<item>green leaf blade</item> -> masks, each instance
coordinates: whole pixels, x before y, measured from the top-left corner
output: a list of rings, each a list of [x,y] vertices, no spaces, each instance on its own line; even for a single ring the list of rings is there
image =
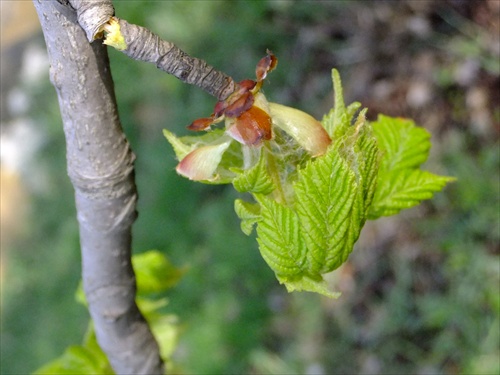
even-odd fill
[[[365,127],[356,145],[359,150],[358,154],[359,174],[359,182],[362,187],[362,199],[363,203],[362,214],[362,223],[366,220],[376,190],[380,159],[380,153],[377,142],[374,136],[371,134],[370,129]]]
[[[378,141],[380,149],[385,153],[381,167],[384,170],[391,170],[411,168],[417,168],[427,160],[431,145],[429,132],[422,128],[417,127],[412,120],[400,118],[394,118],[382,115],[379,115],[378,120],[372,124],[374,132]]]
[[[342,83],[339,72],[335,69],[332,69],[332,77],[334,93],[334,108],[322,119],[322,124],[332,140],[336,140],[342,137],[349,128],[354,114],[360,107],[360,103],[354,102],[346,108],[343,95]]]
[[[401,210],[413,207],[419,204],[424,200],[431,199],[435,193],[441,191],[448,182],[454,181],[454,178],[436,175],[429,172],[416,169],[413,170],[395,171],[385,174],[385,178],[381,181],[380,186],[377,190],[374,199],[374,203],[371,208],[369,215],[369,219],[375,219],[382,216],[390,216],[399,213]]]
[[[306,249],[297,216],[291,209],[280,204],[263,196],[255,195],[261,206],[261,219],[258,223],[257,229],[259,248],[264,259],[275,272],[280,277],[284,280],[300,278],[305,269],[306,255]]]
[[[132,259],[132,263],[136,277],[138,294],[146,294],[163,292],[168,289],[176,285],[186,271],[186,268],[177,268],[172,265],[167,257],[162,253],[156,250],[151,250],[143,253],[134,255]]]
[[[295,207],[300,219],[307,248],[309,249],[308,256],[309,273],[313,275],[329,272],[340,265],[346,257],[344,251],[350,225],[350,217],[357,187],[354,174],[336,150],[332,148],[325,156],[308,163],[306,167],[299,172],[299,180],[294,186],[296,197]]]
[[[382,216],[388,216],[396,214],[403,209],[414,207],[424,200],[432,198],[435,193],[442,190],[446,184],[455,179],[449,177],[436,175],[419,169],[421,164],[427,160],[430,147],[430,134],[424,129],[418,127],[410,120],[399,118],[393,118],[381,115],[373,125],[374,134],[383,153],[372,205],[368,214],[368,219],[375,219]]]
[[[264,150],[262,150],[259,160],[255,165],[247,170],[243,171],[236,177],[232,181],[233,185],[238,192],[249,192],[257,194],[269,194],[275,189],[275,185],[272,180],[272,179],[267,170],[266,156]]]
[[[251,234],[255,225],[261,218],[260,212],[260,208],[259,204],[246,202],[240,199],[236,199],[234,204],[234,208],[237,215],[241,221],[240,225],[243,232],[247,235]]]
[[[183,142],[181,138],[178,137],[174,134],[166,129],[163,129],[163,134],[172,147],[178,159],[181,160],[193,149],[193,145],[186,142]]]
[[[34,372],[35,375],[58,374],[69,375],[92,374],[114,374],[103,352],[97,346],[97,350],[93,350],[83,346],[73,345],[75,346],[69,346],[61,356],[46,364]]]
[[[341,294],[338,292],[334,292],[330,290],[328,285],[322,277],[318,279],[309,277],[308,275],[304,275],[303,277],[298,280],[282,280],[278,276],[280,283],[284,284],[288,292],[301,291],[306,291],[320,294],[330,298],[338,298]]]

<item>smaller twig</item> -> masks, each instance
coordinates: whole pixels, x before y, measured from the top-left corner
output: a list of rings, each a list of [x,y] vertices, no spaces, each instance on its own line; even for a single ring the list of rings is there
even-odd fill
[[[192,84],[201,88],[219,100],[223,100],[236,90],[236,85],[232,78],[209,65],[203,60],[190,56],[172,43],[162,39],[147,28],[129,23],[125,20],[114,17],[114,9],[111,0],[95,0],[91,1],[81,0],[57,0],[62,3],[69,2],[77,13],[78,22],[85,32],[87,38],[90,42],[103,36],[104,30],[104,43],[114,47],[133,59],[153,63],[161,70],[173,75],[185,83]]]
[[[172,43],[161,39],[159,36],[153,33],[148,29],[137,25],[131,24],[124,20],[112,17],[108,23],[102,26],[106,34],[104,43],[116,47],[128,56],[136,60],[153,63],[161,70],[173,75],[185,83],[192,84],[201,88],[220,100],[226,99],[235,89],[235,84],[232,78],[210,66],[203,60],[192,57],[187,54]],[[113,42],[118,38],[122,44],[117,45]]]

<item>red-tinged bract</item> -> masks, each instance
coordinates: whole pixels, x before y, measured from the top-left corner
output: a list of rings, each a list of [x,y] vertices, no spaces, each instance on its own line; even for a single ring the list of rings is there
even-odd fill
[[[272,71],[277,65],[278,60],[277,59],[274,55],[273,53],[268,50],[267,52],[267,56],[263,57],[258,63],[256,67],[256,77],[258,82],[262,81],[266,78],[268,73]]]
[[[213,118],[202,118],[195,120],[187,127],[189,130],[196,131],[201,131],[208,130],[212,124],[213,122]]]
[[[272,121],[270,116],[262,109],[256,106],[252,106],[250,109],[243,113],[236,119],[233,125],[229,126],[227,132],[232,138],[245,145],[258,145],[262,143],[262,141],[272,139]]]
[[[217,178],[215,173],[224,153],[232,141],[229,139],[218,144],[203,146],[195,149],[185,156],[177,166],[175,171],[191,180],[212,180]]]

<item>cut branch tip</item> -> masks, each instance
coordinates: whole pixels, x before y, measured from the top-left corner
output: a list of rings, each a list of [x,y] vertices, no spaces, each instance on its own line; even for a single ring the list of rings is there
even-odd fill
[[[105,36],[103,43],[107,45],[111,46],[120,51],[127,49],[127,45],[121,32],[120,27],[119,20],[115,17],[111,17],[107,23],[102,26],[102,31],[104,32]]]

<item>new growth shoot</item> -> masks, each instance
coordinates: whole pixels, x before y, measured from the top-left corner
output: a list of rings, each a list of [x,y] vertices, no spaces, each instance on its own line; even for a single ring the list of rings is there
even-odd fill
[[[323,275],[334,270],[347,260],[366,220],[398,213],[401,209],[413,207],[442,189],[453,178],[439,176],[420,170],[420,166],[427,158],[430,147],[429,133],[407,119],[382,116],[372,124],[365,119],[366,109],[359,111],[359,102],[345,107],[339,73],[333,69],[332,75],[335,92],[335,106],[320,122],[302,111],[268,101],[260,90],[266,77],[277,65],[277,58],[270,51],[257,63],[256,79],[241,81],[227,98],[218,101],[211,116],[191,122],[187,129],[205,133],[199,136],[177,137],[166,129],[163,133],[172,146],[180,162],[176,169],[179,174],[192,180],[213,184],[232,183],[237,191],[251,194],[255,200],[250,202],[239,199],[235,200],[235,210],[241,221],[241,230],[249,236],[256,226],[257,240],[261,254],[278,279],[289,291],[302,290],[315,292],[331,297],[339,295],[323,280]],[[215,124],[224,123],[223,127],[212,129]]]

